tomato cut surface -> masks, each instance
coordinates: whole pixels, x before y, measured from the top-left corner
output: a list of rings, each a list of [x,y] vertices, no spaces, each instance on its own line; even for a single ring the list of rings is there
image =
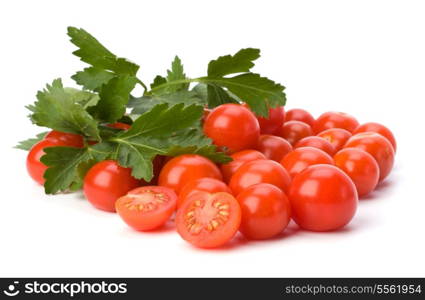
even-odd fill
[[[206,192],[198,192],[189,196],[177,213],[176,218],[177,230],[183,239],[198,247],[205,248],[213,248],[221,246],[228,242],[237,232],[239,228],[241,220],[241,210],[238,202],[231,194],[223,192],[213,194]]]
[[[177,201],[177,196],[173,190],[165,187],[153,186],[143,186],[129,191],[126,195],[119,198],[115,204],[116,210],[125,223],[136,230],[143,231],[153,230],[165,224],[173,213],[175,209]]]
[[[219,180],[212,178],[201,178],[190,181],[186,184],[183,187],[179,194],[177,205],[177,207],[180,207],[187,197],[194,193],[201,191],[212,193],[223,192],[232,193],[229,187],[223,182]]]

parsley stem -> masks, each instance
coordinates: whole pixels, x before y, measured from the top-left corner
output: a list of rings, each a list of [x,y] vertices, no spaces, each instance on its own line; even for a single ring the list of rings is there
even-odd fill
[[[147,91],[147,87],[146,86],[140,79],[136,78],[138,83],[144,88],[145,92]]]
[[[184,83],[200,82],[202,78],[203,77],[198,77],[200,78],[192,78],[194,79],[189,78],[178,80],[176,80],[169,82],[164,83],[157,86],[153,88],[148,92],[145,94],[150,95],[154,92],[163,88],[167,86],[178,85]]]

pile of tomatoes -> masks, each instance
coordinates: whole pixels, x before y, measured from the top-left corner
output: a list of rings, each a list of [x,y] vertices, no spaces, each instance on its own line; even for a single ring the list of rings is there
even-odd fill
[[[182,238],[196,246],[204,248],[219,247],[233,238],[238,231],[248,239],[262,240],[274,237],[282,233],[292,218],[303,229],[314,231],[329,231],[338,229],[348,224],[355,214],[359,198],[371,193],[389,174],[393,166],[396,147],[396,142],[390,130],[379,123],[367,123],[360,125],[352,115],[336,112],[326,112],[316,119],[307,111],[300,109],[291,109],[285,113],[284,107],[270,108],[268,119],[255,116],[246,105],[224,104],[212,110],[205,109],[203,124],[204,132],[219,148],[231,155],[234,161],[221,165],[217,165],[203,156],[192,154],[186,154],[171,158],[158,156],[154,160],[154,178],[150,183],[132,178],[130,169],[119,166],[116,161],[110,160],[99,162],[90,169],[85,177],[83,191],[89,202],[99,209],[118,213],[125,223],[139,231],[155,230],[174,217],[177,229]],[[43,174],[46,168],[40,161],[44,148],[51,146],[83,147],[82,136],[52,131],[30,150],[27,160],[27,168],[32,178],[40,184],[44,182]],[[125,131],[129,125],[117,123],[109,125]]]

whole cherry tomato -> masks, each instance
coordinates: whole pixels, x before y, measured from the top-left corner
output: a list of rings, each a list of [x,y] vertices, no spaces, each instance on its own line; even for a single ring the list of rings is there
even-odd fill
[[[326,112],[321,115],[316,119],[315,124],[312,130],[317,134],[327,129],[334,128],[340,128],[345,129],[350,132],[354,132],[354,131],[359,125],[358,121],[352,116],[348,114],[340,112]]]
[[[395,152],[396,152],[397,144],[394,136],[392,132],[386,127],[385,126],[378,123],[373,122],[369,122],[361,125],[355,130],[353,134],[355,134],[363,132],[374,132],[380,134],[386,138],[387,138],[390,143],[392,144],[394,151]]]
[[[246,149],[251,149],[256,146],[260,133],[260,129],[258,121],[254,114],[244,106],[236,104],[223,104],[212,110],[205,121],[203,127],[204,133],[213,140],[214,144],[220,147],[227,147],[231,153]]]
[[[332,156],[334,155],[336,151],[335,148],[330,142],[323,138],[316,136],[309,136],[311,137],[306,137],[300,140],[296,143],[294,148],[307,147],[311,147],[319,149],[323,151]]]
[[[314,126],[315,120],[313,116],[307,111],[303,109],[296,109],[296,108],[287,111],[285,120],[287,121],[291,121],[295,120],[296,121],[300,121],[305,123],[312,127]]]
[[[358,148],[367,152],[372,155],[375,159],[379,166],[380,171],[380,175],[379,180],[382,181],[388,176],[392,169],[394,162],[394,150],[390,142],[386,138],[381,135],[377,133],[371,132],[364,132],[352,136],[347,142],[344,148]]]
[[[269,109],[269,114],[267,118],[257,116],[257,120],[258,120],[260,126],[260,130],[261,134],[274,134],[281,128],[284,123],[285,119],[285,113],[283,105],[278,107]]]
[[[187,182],[182,188],[178,198],[177,205],[177,209],[181,206],[185,200],[187,198],[194,193],[201,191],[212,193],[223,192],[232,193],[229,187],[223,182],[219,180],[212,178],[201,178],[197,179]]]
[[[364,196],[373,191],[378,183],[379,179],[379,167],[377,163],[373,157],[368,153],[362,150],[355,148],[345,148],[338,152],[334,157],[335,165],[347,174],[352,180],[356,187],[359,197]]]
[[[160,186],[164,186],[173,189],[178,195],[185,184],[192,180],[207,177],[214,178],[222,181],[222,176],[217,166],[210,160],[202,156],[194,154],[185,154],[173,158],[165,164],[160,173],[158,182]]]
[[[108,124],[106,126],[117,129],[126,130],[130,129],[131,127],[131,125],[125,123],[119,122],[114,122],[116,123]]]
[[[289,201],[284,192],[275,186],[267,183],[262,183],[250,186],[242,191],[236,198],[241,206],[242,217],[240,231],[247,239],[266,239],[274,237],[283,231],[287,226],[291,217],[291,209]]]
[[[53,142],[59,142],[66,146],[73,147],[81,148],[84,147],[84,141],[83,136],[77,134],[61,132],[59,131],[53,130],[46,134],[46,135],[43,140],[49,140]]]
[[[309,125],[303,122],[299,121],[288,121],[281,127],[280,131],[278,131],[277,135],[280,136],[285,139],[293,145],[294,145],[301,139],[305,137],[313,135],[313,133]]]
[[[292,147],[290,143],[286,140],[278,136],[270,135],[260,135],[260,137],[256,148],[265,155],[266,158],[279,162],[282,160],[285,155],[292,151]]]
[[[309,167],[295,177],[292,183],[289,195],[294,221],[302,228],[313,231],[329,231],[338,229],[348,224],[355,214],[357,208],[358,198],[356,188],[350,178],[342,171],[336,167],[331,165],[315,165]]]
[[[259,159],[266,159],[265,155],[262,153],[258,151],[254,150],[242,150],[244,151],[237,152],[231,155],[232,161],[228,163],[224,164],[221,165],[221,170],[224,180],[224,181],[228,183],[233,175],[238,169],[240,166],[249,161],[251,161]]]
[[[344,129],[340,128],[330,128],[319,133],[317,136],[325,139],[331,143],[335,148],[336,152],[342,149],[345,144],[352,135],[350,132]]]

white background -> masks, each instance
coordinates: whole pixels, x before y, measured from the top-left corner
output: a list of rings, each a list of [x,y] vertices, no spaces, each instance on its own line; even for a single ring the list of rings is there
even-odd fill
[[[1,1],[0,7],[1,151],[0,262],[0,276],[425,276],[424,248],[425,203],[424,180],[425,20],[424,1],[208,1],[15,1]],[[229,54],[248,46],[262,48],[262,56],[254,70],[287,86],[288,108],[301,107],[310,110],[316,117],[324,111],[337,110],[354,114],[360,122],[375,121],[385,124],[393,130],[399,144],[394,171],[381,187],[369,198],[361,201],[356,217],[348,227],[337,232],[319,234],[298,230],[294,223],[280,238],[264,242],[246,242],[238,238],[228,247],[218,250],[198,250],[183,241],[170,226],[156,233],[140,233],[130,230],[116,215],[94,210],[81,194],[49,196],[26,175],[24,151],[12,149],[17,141],[30,137],[41,130],[30,125],[24,105],[34,102],[36,91],[57,77],[62,77],[67,85],[74,84],[68,77],[84,66],[71,52],[75,49],[68,41],[65,28],[69,25],[83,27],[94,35],[116,54],[132,59],[141,65],[139,75],[148,82],[157,74],[163,74],[176,53],[180,56],[189,75],[198,76],[205,74],[208,61],[220,55]]]

